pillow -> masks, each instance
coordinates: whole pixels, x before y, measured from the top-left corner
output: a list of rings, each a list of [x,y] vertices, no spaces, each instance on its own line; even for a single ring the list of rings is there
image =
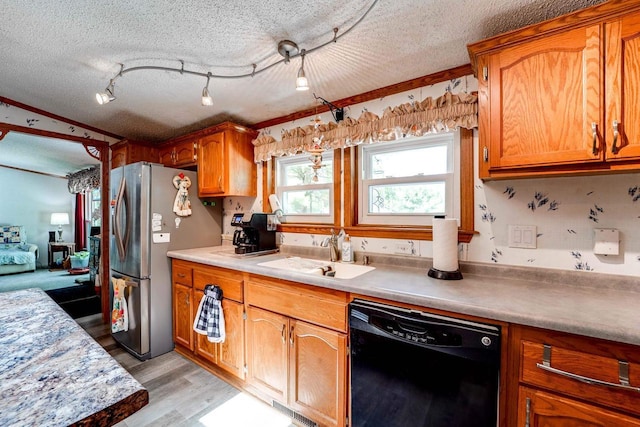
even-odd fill
[[[4,226],[0,228],[0,241],[3,243],[26,243],[26,234],[23,226]]]

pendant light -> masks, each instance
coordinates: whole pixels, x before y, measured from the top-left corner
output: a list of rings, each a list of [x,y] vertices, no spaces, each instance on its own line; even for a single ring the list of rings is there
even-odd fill
[[[213,104],[213,100],[209,92],[208,87],[211,75],[211,73],[207,73],[207,82],[204,88],[203,87],[201,102],[202,106],[212,106]]]
[[[304,91],[309,90],[308,80],[305,75],[304,68],[304,62],[306,51],[305,49],[302,49],[300,54],[301,56],[301,66],[298,72],[296,82],[296,90],[300,91]]]

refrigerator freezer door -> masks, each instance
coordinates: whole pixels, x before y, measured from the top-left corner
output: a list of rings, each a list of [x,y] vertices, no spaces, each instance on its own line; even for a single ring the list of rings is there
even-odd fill
[[[141,280],[122,275],[112,271],[110,283],[110,306],[113,310],[114,304],[114,279],[117,280],[121,279],[125,281],[126,285],[123,296],[125,301],[128,314],[127,325],[127,331],[112,332],[113,338],[130,352],[140,359],[144,360],[150,357],[150,324],[149,322],[150,280],[147,279]]]
[[[110,237],[110,255],[111,269],[128,276],[139,278],[146,278],[150,276],[149,253],[150,207],[150,165],[145,163],[137,163],[112,170],[111,178],[111,205],[112,233]]]

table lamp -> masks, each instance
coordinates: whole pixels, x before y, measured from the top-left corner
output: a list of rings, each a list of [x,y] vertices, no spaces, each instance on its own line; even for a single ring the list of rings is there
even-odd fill
[[[51,225],[58,225],[58,241],[61,242],[62,240],[62,225],[68,225],[69,223],[69,214],[67,213],[52,213],[51,216],[51,222],[50,220]]]

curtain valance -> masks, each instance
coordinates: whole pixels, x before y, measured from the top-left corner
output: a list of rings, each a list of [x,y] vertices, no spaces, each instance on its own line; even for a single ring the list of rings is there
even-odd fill
[[[91,190],[100,188],[101,177],[100,166],[92,166],[92,167],[73,173],[67,175],[68,181],[68,191],[73,194],[78,193],[84,193]]]
[[[269,160],[273,156],[292,155],[302,151],[317,149],[329,150],[357,145],[361,143],[373,143],[393,140],[407,136],[417,136],[461,127],[469,129],[477,127],[477,94],[446,92],[443,96],[436,99],[429,97],[420,102],[407,103],[394,107],[386,107],[381,118],[373,113],[366,111],[356,120],[348,118],[338,123],[331,122],[326,124],[310,125],[282,131],[281,142],[269,135],[262,135],[254,140],[254,158],[256,162]]]

